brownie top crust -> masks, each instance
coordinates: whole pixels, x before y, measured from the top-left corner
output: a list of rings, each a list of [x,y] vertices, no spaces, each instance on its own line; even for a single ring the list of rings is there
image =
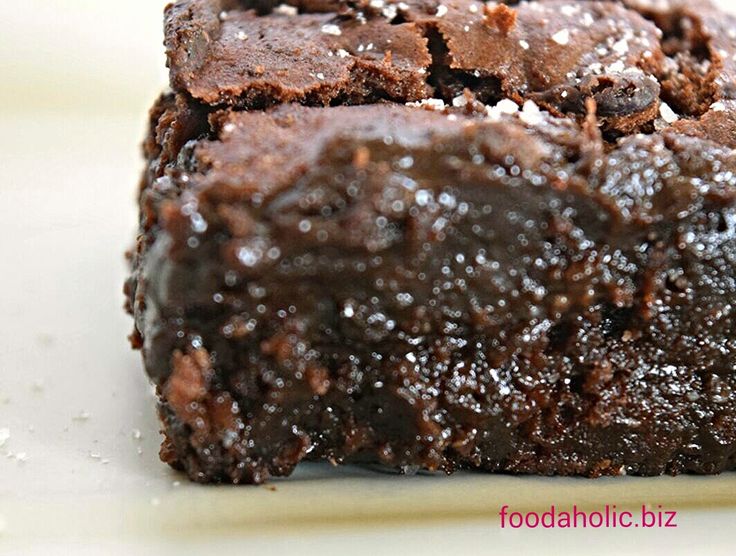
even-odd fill
[[[450,103],[468,89],[476,99],[490,105],[507,98],[520,104],[530,99],[556,116],[583,117],[586,98],[594,98],[601,127],[618,135],[650,130],[657,118],[700,117],[717,101],[736,98],[736,20],[702,0],[693,2],[628,0],[621,2],[542,0],[509,5],[460,0],[368,1],[318,0],[275,5],[267,1],[183,0],[168,7],[166,18],[166,43],[173,87],[204,103],[219,107],[258,108],[288,102],[316,105],[360,104],[383,101],[408,102],[437,97]]]

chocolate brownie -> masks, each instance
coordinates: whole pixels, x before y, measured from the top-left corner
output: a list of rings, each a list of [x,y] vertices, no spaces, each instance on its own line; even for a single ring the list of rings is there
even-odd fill
[[[199,482],[257,483],[290,473],[301,460],[378,463],[404,471],[472,469],[501,472],[576,475],[715,473],[736,468],[736,87],[736,20],[703,0],[537,1],[500,4],[453,0],[301,0],[277,5],[265,0],[181,0],[167,8],[165,28],[172,89],[152,108],[140,200],[140,232],[125,293],[136,324],[132,337],[157,388],[164,439],[160,457]]]

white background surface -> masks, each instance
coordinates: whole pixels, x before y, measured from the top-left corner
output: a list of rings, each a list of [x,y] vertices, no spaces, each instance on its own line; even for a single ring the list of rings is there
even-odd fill
[[[158,437],[153,398],[137,354],[130,351],[126,338],[133,324],[122,310],[123,250],[130,245],[136,224],[134,192],[141,164],[137,148],[145,128],[145,111],[166,81],[161,46],[161,1],[145,0],[114,2],[95,0],[0,2],[0,415],[0,429],[9,428],[10,436],[0,448],[0,552],[25,554],[88,553],[154,554],[209,553],[217,547],[233,552],[365,553],[422,551],[428,554],[454,552],[457,545],[472,553],[531,548],[569,554],[594,550],[598,553],[690,553],[703,542],[711,553],[733,554],[732,531],[736,510],[712,507],[711,500],[736,500],[734,475],[712,479],[677,478],[588,481],[460,475],[450,478],[388,476],[352,469],[333,471],[311,465],[291,481],[278,483],[275,491],[263,487],[213,488],[191,485],[157,461]],[[665,503],[680,511],[677,531],[501,531],[494,517],[500,506],[586,503]]]

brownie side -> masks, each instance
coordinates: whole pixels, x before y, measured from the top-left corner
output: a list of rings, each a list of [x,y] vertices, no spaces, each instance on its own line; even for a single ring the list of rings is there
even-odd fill
[[[138,317],[147,369],[159,385],[166,438],[162,456],[198,481],[261,482],[270,476],[288,474],[301,459],[378,462],[394,467],[450,470],[464,468],[544,474],[609,474],[711,473],[733,468],[736,451],[733,360],[734,238],[734,153],[711,142],[674,134],[629,137],[612,149],[568,121],[523,113],[494,120],[458,111],[450,114],[386,105],[324,108],[281,107],[271,112],[220,113],[212,117],[212,137],[196,141],[144,197],[158,219],[138,275],[138,293],[146,302]]]
[[[268,0],[184,0],[167,7],[166,40],[173,90],[152,108],[141,192],[141,229],[125,294],[136,324],[132,339],[158,389],[163,432],[162,458],[200,482],[256,482],[287,474],[303,459],[379,463],[406,471],[467,468],[518,473],[584,475],[713,473],[736,468],[736,408],[732,304],[736,293],[734,217],[735,21],[703,0],[595,2],[550,0],[503,4],[305,0],[276,5]]]

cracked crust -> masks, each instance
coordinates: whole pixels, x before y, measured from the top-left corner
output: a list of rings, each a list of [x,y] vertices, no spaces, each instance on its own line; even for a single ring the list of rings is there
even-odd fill
[[[661,114],[660,100],[682,117],[701,117],[714,102],[735,98],[736,60],[736,21],[714,9],[708,2],[572,2],[565,0],[522,2],[511,6],[456,0],[444,4],[428,1],[398,2],[307,2],[281,5],[185,0],[170,6],[166,19],[166,40],[173,87],[207,104],[259,109],[280,102],[320,105],[372,103],[384,99],[402,103],[435,97],[450,102],[468,88],[483,102],[492,105],[506,97],[520,104],[531,99],[556,115],[583,118],[586,98],[596,99],[602,128],[611,136],[652,131]]]
[[[166,10],[166,38],[173,88],[152,110],[141,199],[141,232],[125,293],[136,322],[133,343],[142,350],[147,371],[157,384],[165,438],[160,457],[199,482],[257,483],[289,473],[304,459],[377,463],[404,470],[465,468],[520,473],[584,475],[715,473],[736,468],[736,320],[736,179],[733,20],[703,1],[574,2],[554,0],[485,6],[479,3],[302,1],[276,7],[271,1],[179,1]]]

